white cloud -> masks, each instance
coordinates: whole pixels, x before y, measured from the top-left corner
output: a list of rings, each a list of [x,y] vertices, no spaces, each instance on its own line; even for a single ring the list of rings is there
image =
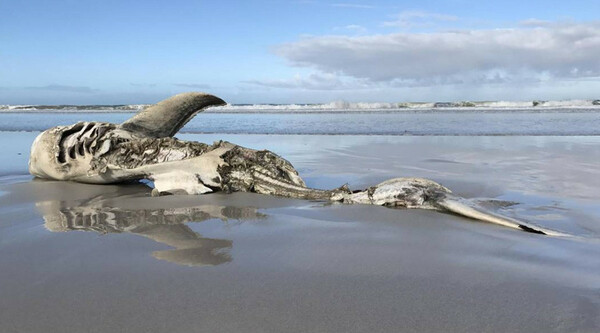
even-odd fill
[[[244,81],[243,83],[273,88],[297,89],[310,90],[345,90],[369,88],[374,84],[367,80],[342,77],[332,74],[326,74],[314,73],[307,76],[297,75],[290,79],[262,80],[256,80]]]
[[[367,29],[364,27],[360,25],[352,24],[341,27],[335,27],[334,30],[337,31],[344,31],[353,33],[358,34],[363,34],[367,33]]]
[[[526,27],[541,27],[550,26],[554,25],[554,23],[549,21],[537,19],[535,18],[530,18],[519,22],[519,25]]]
[[[395,16],[395,20],[383,22],[382,26],[406,28],[424,27],[433,25],[436,21],[457,21],[459,17],[443,14],[420,11],[405,11]]]
[[[574,79],[600,76],[600,22],[581,23],[557,23],[534,27],[521,27],[509,29],[470,30],[446,32],[418,33],[398,33],[382,35],[356,36],[326,36],[305,38],[298,41],[280,45],[275,52],[296,66],[312,68],[324,73],[351,77],[376,82],[383,82],[393,85],[423,85],[518,82],[540,82],[558,79]]]
[[[335,3],[330,5],[334,7],[348,8],[367,9],[375,8],[373,7],[375,6],[361,4],[347,3]]]

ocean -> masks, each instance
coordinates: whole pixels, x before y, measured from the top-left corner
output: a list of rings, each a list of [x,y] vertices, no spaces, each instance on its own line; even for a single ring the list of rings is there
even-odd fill
[[[261,106],[230,106],[222,108],[213,108],[199,114],[188,123],[180,132],[194,134],[222,133],[227,134],[282,134],[311,135],[351,135],[480,136],[524,135],[531,136],[587,136],[600,135],[600,107],[592,105],[581,106],[523,107],[506,106],[472,107],[441,107],[423,106],[407,108],[390,107],[384,108],[379,104],[369,104],[361,107],[350,105],[339,108],[309,105]],[[94,109],[54,108],[47,106],[41,109],[21,109],[5,107],[0,113],[0,131],[42,131],[53,126],[71,124],[80,121],[98,121],[120,123],[134,115],[135,111],[98,106]]]

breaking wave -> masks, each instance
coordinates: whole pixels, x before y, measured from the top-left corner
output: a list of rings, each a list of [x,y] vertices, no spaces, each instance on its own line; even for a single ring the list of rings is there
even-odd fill
[[[578,100],[544,101],[534,100],[536,101],[479,101],[473,102],[469,101],[455,102],[411,102],[391,103],[381,102],[369,103],[338,101],[320,104],[230,104],[223,106],[210,108],[206,113],[294,113],[327,112],[364,112],[418,110],[439,110],[443,109],[456,110],[484,110],[488,109],[499,110],[511,110],[575,109],[600,109],[600,100]],[[147,108],[151,104],[134,104],[132,105],[0,105],[0,112],[113,112],[123,112],[127,113],[136,112]]]
[[[596,108],[600,109],[600,100],[568,100],[564,101],[494,101],[472,102],[468,101],[458,102],[421,102],[399,103],[386,103],[382,102],[372,103],[359,103],[342,101],[338,101],[322,104],[278,104],[228,105],[212,108],[208,112],[254,112],[258,113],[269,112],[319,112],[340,111],[344,112],[355,111],[369,111],[416,110],[451,109],[455,110],[486,109],[538,109],[577,108]]]
[[[0,105],[0,112],[15,112],[28,111],[49,112],[53,111],[58,112],[77,112],[81,111],[90,112],[136,112],[144,109],[151,105],[147,104],[135,104],[133,105]]]

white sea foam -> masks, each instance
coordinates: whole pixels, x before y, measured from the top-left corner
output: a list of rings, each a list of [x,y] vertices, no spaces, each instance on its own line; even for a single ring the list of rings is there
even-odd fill
[[[416,110],[482,110],[505,109],[528,110],[561,109],[600,109],[600,100],[559,100],[555,101],[480,101],[472,102],[468,101],[456,102],[400,102],[396,103],[382,102],[358,102],[336,101],[319,104],[230,104],[208,109],[207,113],[299,113],[322,112],[366,112]],[[66,113],[73,112],[136,112],[147,108],[150,104],[132,104],[130,105],[0,105],[0,112],[62,112]]]
[[[516,109],[531,110],[580,108],[596,109],[600,109],[600,101],[596,100],[565,100],[561,101],[482,101],[472,102],[468,101],[456,102],[411,102],[389,103],[382,102],[368,103],[338,101],[322,104],[264,104],[242,105],[229,104],[224,106],[212,108],[207,112],[260,113],[311,112],[363,112],[386,111],[419,110],[435,110],[448,109],[455,110]]]
[[[31,109],[35,107],[34,105],[0,105],[0,110],[4,111],[5,110],[14,110],[27,109]]]
[[[224,112],[233,111],[241,112],[245,111],[250,112],[273,111],[304,111],[308,112],[313,111],[363,111],[386,110],[406,109],[433,108],[435,103],[395,103],[377,102],[373,103],[359,102],[335,101],[330,103],[318,104],[264,104],[242,105],[228,104],[224,106],[217,107],[210,109],[213,111],[220,111]]]
[[[136,112],[148,107],[150,104],[135,104],[131,105],[0,105],[0,112],[22,112],[20,111],[29,112],[80,112]]]

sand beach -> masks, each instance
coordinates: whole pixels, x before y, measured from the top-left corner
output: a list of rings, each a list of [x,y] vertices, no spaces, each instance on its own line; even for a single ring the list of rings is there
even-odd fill
[[[270,149],[292,162],[310,187],[330,188],[346,183],[359,189],[396,176],[427,177],[443,184],[465,198],[477,198],[491,210],[568,233],[574,237],[557,238],[522,232],[434,211],[409,210],[286,199],[246,193],[151,197],[151,189],[143,184],[91,185],[33,179],[27,173],[28,150],[36,132],[0,132],[0,140],[7,155],[0,163],[0,328],[4,332],[333,332],[596,332],[600,327],[600,182],[598,137],[500,136],[406,136],[181,134],[178,138],[206,142],[223,139],[249,147]]]

